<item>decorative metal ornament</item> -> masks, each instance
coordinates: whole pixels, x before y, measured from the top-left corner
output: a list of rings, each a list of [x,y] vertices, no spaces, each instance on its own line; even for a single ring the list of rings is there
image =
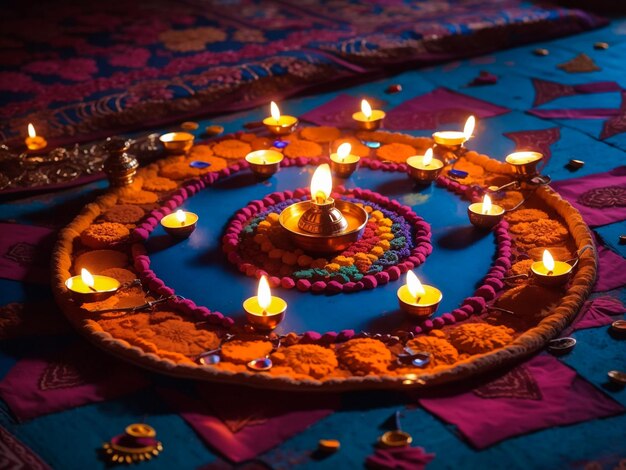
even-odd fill
[[[362,141],[363,144],[372,149],[378,149],[381,145],[381,143],[376,141]]]
[[[203,169],[207,168],[211,166],[211,163],[197,160],[195,160],[189,163],[189,165],[190,167],[198,169]]]
[[[108,442],[104,443],[102,447],[106,458],[110,463],[129,464],[149,460],[159,455],[163,450],[162,443],[156,439],[156,433],[155,429],[148,425],[143,423],[135,423],[126,427],[124,434],[116,435]]]
[[[625,386],[626,384],[626,372],[624,372],[616,370],[612,370],[607,373],[607,374],[611,382],[621,386]]]
[[[455,179],[466,179],[469,174],[468,172],[460,170],[454,169],[450,169],[448,172],[448,176],[449,176]]]
[[[275,140],[272,145],[274,147],[280,149],[282,149],[288,146],[289,144],[289,142],[288,141],[280,140]]]
[[[130,147],[130,142],[119,138],[108,138],[103,146],[104,150],[109,156],[104,163],[103,169],[106,174],[111,186],[119,187],[128,185],[132,183],[137,170],[139,166],[138,160],[134,156],[127,153]]]
[[[247,363],[247,366],[250,370],[258,372],[271,370],[273,364],[270,358],[266,357],[262,358],[255,359]]]

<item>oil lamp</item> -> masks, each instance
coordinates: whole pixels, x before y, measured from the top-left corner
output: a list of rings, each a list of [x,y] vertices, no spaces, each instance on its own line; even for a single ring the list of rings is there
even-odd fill
[[[80,275],[71,277],[64,283],[74,299],[80,303],[101,301],[109,297],[115,293],[120,286],[120,282],[111,277],[99,275],[93,275],[86,269],[82,267]]]
[[[179,209],[175,213],[167,215],[161,219],[160,223],[166,232],[170,235],[175,238],[183,239],[189,237],[195,229],[199,217],[195,213],[184,211]]]
[[[537,167],[539,163],[543,158],[543,154],[533,151],[521,151],[509,154],[505,159],[506,162],[511,165],[516,175],[525,179],[532,178],[538,174]]]
[[[34,127],[32,123],[28,123],[28,136],[25,140],[25,143],[29,151],[38,151],[43,149],[47,146],[47,142],[44,137],[37,135]]]
[[[257,296],[250,297],[243,302],[243,307],[246,313],[247,322],[257,330],[263,332],[271,331],[277,327],[284,318],[287,307],[286,301],[279,297],[272,296],[267,278],[264,274],[260,279],[258,285]]]
[[[192,147],[195,138],[193,134],[186,132],[171,132],[160,136],[159,139],[168,154],[177,155],[182,155],[187,154]]]
[[[269,132],[277,136],[287,135],[292,133],[297,126],[299,121],[296,117],[287,115],[281,115],[280,111],[276,103],[273,100],[270,105],[270,111],[271,117],[264,118],[263,123]]]
[[[465,151],[463,144],[471,138],[475,127],[475,118],[472,114],[466,121],[463,131],[439,131],[432,134],[433,139],[435,143],[434,149],[435,155],[441,158],[446,162],[459,157]]]
[[[283,159],[283,154],[275,150],[257,150],[249,153],[245,158],[250,165],[252,171],[258,178],[267,178],[276,173],[280,167],[280,164]]]
[[[397,294],[400,308],[408,314],[420,318],[427,318],[435,313],[442,298],[442,292],[438,289],[432,286],[422,284],[417,277],[412,271],[407,271],[406,283],[398,289]]]
[[[335,200],[331,197],[332,187],[332,179],[329,164],[322,164],[316,170],[311,181],[311,200],[298,202],[284,209],[279,216],[279,223],[290,235],[294,243],[303,250],[316,253],[331,253],[343,250],[360,237],[368,219],[367,212],[361,207],[356,204],[342,200]]]
[[[531,266],[531,271],[538,283],[544,286],[561,286],[568,282],[573,269],[573,266],[566,262],[560,261],[555,261],[549,250],[545,249],[543,253],[542,261],[536,261]]]
[[[435,180],[438,177],[442,170],[444,165],[442,161],[437,159],[433,159],[433,151],[429,147],[423,156],[413,156],[408,158],[406,162],[408,174],[419,184],[428,184]]]
[[[361,102],[361,111],[353,114],[352,117],[356,122],[359,129],[369,131],[379,129],[386,115],[384,111],[375,109],[373,110],[367,100],[363,99]]]
[[[473,203],[468,208],[468,216],[471,223],[476,227],[484,229],[491,229],[502,220],[505,212],[504,208],[498,205],[492,204],[491,199],[486,193],[482,203]]]
[[[358,168],[360,157],[350,153],[352,148],[350,143],[344,142],[337,148],[337,152],[330,155],[330,168],[334,174],[341,178],[348,178]]]

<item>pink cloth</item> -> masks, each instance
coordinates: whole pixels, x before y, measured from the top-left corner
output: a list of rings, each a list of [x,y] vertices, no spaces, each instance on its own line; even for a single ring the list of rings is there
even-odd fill
[[[356,124],[352,117],[354,113],[360,111],[361,107],[361,98],[345,94],[340,94],[331,100],[308,112],[301,116],[300,119],[306,121],[322,126],[330,126],[342,128],[354,128]],[[377,99],[367,98],[372,109],[383,109],[385,102]]]
[[[83,342],[77,342],[47,357],[40,356],[19,360],[0,382],[0,396],[7,404],[18,420],[22,421],[92,403],[113,399],[136,391],[148,385],[149,381],[141,371],[124,363],[118,362]]]
[[[599,173],[578,178],[564,180],[552,183],[552,187],[564,198],[568,200],[581,213],[587,224],[593,227],[619,222],[626,219],[626,166],[622,166],[605,173]]]
[[[598,243],[596,245],[598,260],[598,270],[597,279],[593,289],[594,292],[603,292],[615,289],[626,285],[626,259],[609,248]]]
[[[552,145],[560,140],[560,129],[556,127],[551,128],[536,130],[530,130],[504,133],[503,135],[512,140],[515,144],[516,151],[533,150],[542,153],[545,157],[542,163],[542,167],[546,165],[551,156],[551,145]]]
[[[0,223],[0,271],[0,278],[41,283],[48,283],[50,278],[49,265],[49,256],[55,237],[54,231],[48,228],[35,226],[5,223]]]
[[[445,88],[437,88],[431,92],[406,101],[389,111],[385,120],[385,128],[391,130],[424,129],[439,129],[441,125],[453,123],[458,124],[458,130],[462,131],[466,119],[471,115],[480,118],[486,118],[496,116],[510,112],[510,109],[492,104]]]
[[[428,454],[422,447],[406,447],[402,448],[395,448],[377,449],[373,455],[366,458],[366,465],[368,468],[379,469],[412,470],[421,470],[425,468],[427,464],[435,458],[435,454]]]
[[[418,401],[427,410],[443,420],[456,426],[461,434],[476,448],[482,449],[511,437],[555,426],[562,426],[623,413],[626,409],[621,405],[597,389],[557,359],[548,355],[539,355],[508,373],[484,385],[470,391],[431,398],[422,398]]]
[[[567,336],[573,331],[581,329],[585,329],[608,325],[617,319],[616,315],[623,315],[626,311],[626,309],[619,299],[608,296],[603,296],[588,301],[584,304],[578,317],[570,327],[563,332],[561,336]]]
[[[532,106],[536,107],[560,97],[571,96],[582,94],[601,93],[608,92],[621,91],[620,85],[615,82],[594,82],[576,85],[568,85],[536,78],[532,80],[535,91],[535,99]]]
[[[239,386],[201,383],[197,385],[194,399],[172,389],[160,389],[159,394],[173,409],[179,413],[207,444],[233,462],[240,462],[254,458],[307,428],[318,421],[333,413],[339,405],[339,396],[314,393],[293,393],[259,389],[255,390]]]

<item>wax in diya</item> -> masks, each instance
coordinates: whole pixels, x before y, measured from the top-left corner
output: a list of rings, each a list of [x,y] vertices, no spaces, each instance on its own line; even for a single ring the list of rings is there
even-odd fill
[[[509,154],[505,159],[506,162],[511,165],[516,175],[523,178],[531,178],[537,175],[538,173],[537,167],[539,163],[543,158],[543,154],[533,151],[522,151]]]
[[[28,126],[28,137],[24,140],[28,150],[32,152],[41,150],[47,147],[47,142],[45,138],[37,135],[33,124],[29,123]]]
[[[175,155],[182,155],[187,154],[192,147],[194,142],[194,135],[187,132],[171,132],[160,136],[159,139],[168,154]]]
[[[182,239],[189,237],[196,227],[199,216],[194,213],[181,210],[177,210],[174,214],[169,214],[162,218],[160,222],[165,231],[172,237]]]
[[[311,181],[311,200],[298,202],[291,205],[282,211],[279,217],[279,222],[291,237],[294,244],[305,251],[320,254],[337,252],[345,249],[358,240],[364,229],[368,219],[367,212],[361,207],[354,203],[340,199],[336,200],[331,197],[332,187],[332,179],[329,164],[322,164],[315,171]]]
[[[493,204],[489,195],[485,194],[482,203],[474,203],[469,206],[467,211],[470,222],[476,227],[483,229],[491,229],[502,220],[505,212],[504,208],[498,205]]]
[[[248,323],[253,326],[255,330],[263,332],[271,331],[277,327],[284,318],[287,307],[286,301],[279,297],[272,296],[267,278],[264,274],[259,281],[257,295],[249,298],[243,302],[243,307],[246,313],[246,318]]]
[[[411,178],[419,184],[429,184],[439,176],[442,170],[444,165],[441,160],[433,158],[433,151],[429,147],[423,156],[412,156],[407,159],[407,171]]]
[[[297,126],[299,121],[296,117],[287,115],[281,115],[280,110],[276,103],[273,100],[270,105],[270,111],[271,117],[264,118],[263,123],[269,132],[276,136],[281,136],[291,134]]]
[[[71,293],[73,299],[81,303],[88,302],[94,302],[103,300],[111,296],[119,289],[120,285],[119,281],[111,277],[100,275],[92,275],[87,269],[83,268],[80,275],[74,276],[66,280],[65,284],[67,288]]]
[[[458,155],[463,147],[463,144],[471,138],[475,127],[475,116],[470,116],[466,122],[463,131],[439,131],[432,134],[432,137],[435,143],[434,150],[436,155],[443,158],[447,154],[451,153],[458,157]],[[443,161],[452,159],[448,157]]]
[[[274,174],[279,170],[281,161],[283,160],[283,154],[275,150],[257,150],[246,155],[245,159],[250,165],[252,171],[258,178],[268,178]]]
[[[353,120],[357,123],[357,127],[362,130],[366,130],[370,131],[379,129],[386,115],[384,111],[376,109],[372,109],[368,101],[364,99],[361,102],[361,111],[357,112],[352,115]]]
[[[397,294],[400,308],[408,314],[420,318],[427,318],[431,316],[435,313],[442,298],[442,292],[438,289],[432,286],[422,284],[417,277],[412,271],[407,271],[406,283],[398,289]]]
[[[345,142],[338,147],[336,153],[331,153],[330,158],[330,168],[335,175],[341,178],[348,178],[358,167],[360,160],[359,156],[351,154],[351,150],[352,148],[350,143]]]
[[[573,268],[571,264],[561,261],[555,261],[549,250],[545,249],[543,253],[542,261],[536,261],[531,266],[531,270],[537,283],[544,286],[560,286],[566,284],[570,278]]]

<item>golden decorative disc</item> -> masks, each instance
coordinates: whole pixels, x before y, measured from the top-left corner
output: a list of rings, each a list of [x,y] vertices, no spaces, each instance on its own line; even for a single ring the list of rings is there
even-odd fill
[[[405,447],[409,446],[412,442],[412,436],[404,431],[395,430],[386,432],[380,437],[380,441],[384,446],[389,447]]]
[[[143,423],[135,423],[130,425],[125,428],[125,432],[129,435],[135,437],[149,437],[151,438],[156,436],[156,432],[155,429],[148,425]]]

